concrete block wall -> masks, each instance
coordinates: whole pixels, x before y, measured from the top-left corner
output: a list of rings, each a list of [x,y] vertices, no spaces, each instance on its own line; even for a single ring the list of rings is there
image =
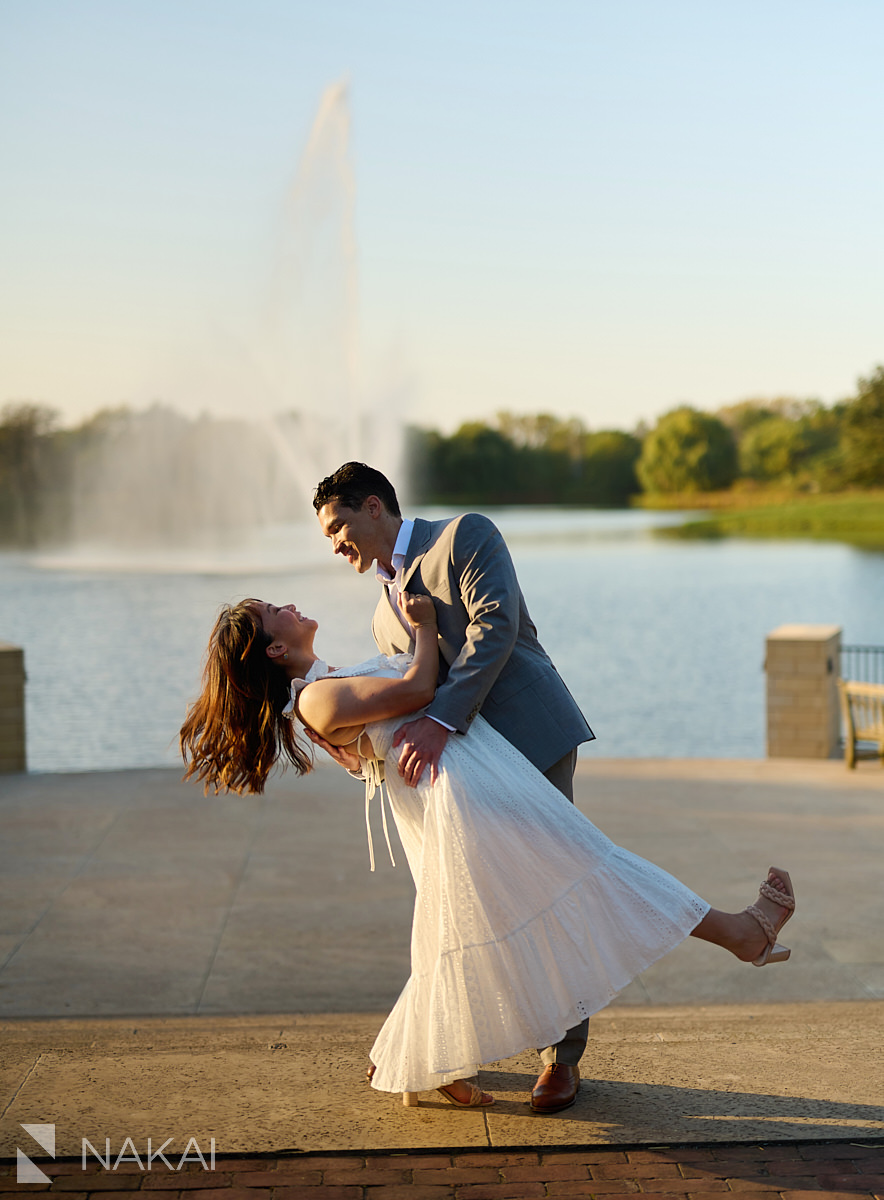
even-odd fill
[[[25,731],[25,684],[24,653],[22,648],[0,641],[0,772],[17,772],[26,770]]]
[[[837,686],[840,662],[841,627],[834,625],[789,624],[781,626],[769,634],[766,643],[767,703],[767,753],[769,757],[812,758],[827,759],[837,751],[840,740],[840,713]]]

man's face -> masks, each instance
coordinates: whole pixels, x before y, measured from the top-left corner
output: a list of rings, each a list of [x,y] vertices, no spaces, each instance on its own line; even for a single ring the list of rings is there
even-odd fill
[[[361,509],[357,510],[348,507],[337,501],[330,501],[319,510],[318,517],[323,534],[331,541],[334,553],[342,555],[360,574],[368,571],[382,548],[379,542],[381,503],[377,497],[370,496],[365,501]]]

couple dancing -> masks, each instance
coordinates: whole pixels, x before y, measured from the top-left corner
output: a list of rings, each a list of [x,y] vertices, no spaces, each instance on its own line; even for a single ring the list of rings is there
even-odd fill
[[[223,610],[212,632],[200,698],[191,706],[180,737],[188,775],[218,787],[260,792],[277,758],[288,759],[300,774],[311,768],[311,753],[299,730],[365,781],[370,796],[385,772],[389,802],[416,886],[409,979],[371,1050],[371,1085],[416,1104],[418,1092],[435,1089],[459,1107],[483,1107],[495,1101],[473,1081],[480,1065],[538,1046],[543,1068],[531,1097],[532,1110],[548,1115],[575,1103],[589,1015],[600,1010],[637,975],[690,935],[723,947],[743,961],[763,965],[789,957],[776,938],[795,906],[788,873],[771,867],[756,903],[733,915],[714,909],[668,873],[609,841],[571,802],[577,745],[595,737],[536,636],[504,539],[489,520],[473,513],[448,521],[403,520],[393,486],[379,471],[349,462],[319,484],[313,500],[324,535],[361,575],[375,563],[382,590],[372,625],[380,655],[355,667],[331,668],[313,650],[318,623],[295,608],[251,599]]]

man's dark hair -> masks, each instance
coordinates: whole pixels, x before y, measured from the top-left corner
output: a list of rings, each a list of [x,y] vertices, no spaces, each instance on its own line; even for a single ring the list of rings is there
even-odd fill
[[[387,478],[379,471],[363,463],[349,462],[339,467],[333,474],[325,478],[317,485],[313,499],[314,509],[318,512],[326,503],[335,502],[356,511],[360,510],[369,496],[376,495],[391,515],[401,518],[401,512],[394,488]]]

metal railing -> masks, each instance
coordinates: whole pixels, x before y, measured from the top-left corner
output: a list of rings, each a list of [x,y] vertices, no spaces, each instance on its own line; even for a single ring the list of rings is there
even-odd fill
[[[884,684],[884,646],[856,645],[842,645],[840,655],[840,675],[842,679],[858,682]]]

